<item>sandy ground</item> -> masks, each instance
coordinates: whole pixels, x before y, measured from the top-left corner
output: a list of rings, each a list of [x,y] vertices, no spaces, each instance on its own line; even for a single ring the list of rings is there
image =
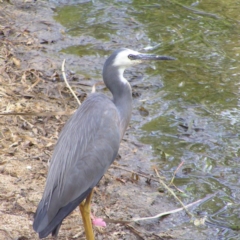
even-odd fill
[[[37,235],[32,228],[33,216],[38,203],[41,198],[46,178],[49,160],[60,131],[66,121],[78,105],[63,82],[60,69],[61,61],[53,54],[53,58],[49,58],[49,52],[54,52],[58,47],[57,42],[62,40],[65,36],[61,34],[61,26],[53,21],[52,16],[53,12],[46,1],[31,2],[17,1],[3,1],[0,6],[0,135],[0,239],[38,239]],[[149,185],[142,176],[137,181],[135,176],[130,172],[112,167],[102,179],[94,194],[92,207],[95,214],[111,221],[116,219],[116,223],[108,223],[107,228],[101,229],[95,228],[96,239],[190,239],[195,233],[187,229],[180,229],[170,230],[176,223],[176,216],[170,216],[160,221],[156,220],[146,223],[123,223],[119,221],[139,217],[151,216],[177,207],[176,203],[172,198],[159,191],[159,183],[152,181]],[[150,166],[145,162],[149,159],[150,149],[146,146],[140,144],[132,137],[126,134],[122,143],[118,158],[115,162],[115,166],[119,166],[138,172],[140,166]],[[63,223],[59,235],[59,239],[85,239],[79,211],[75,210]],[[90,88],[83,77],[67,71],[67,77],[82,100]],[[189,222],[189,217],[184,213],[176,215],[183,221]],[[147,177],[154,173],[151,167],[147,167]],[[79,82],[84,84],[80,86]]]

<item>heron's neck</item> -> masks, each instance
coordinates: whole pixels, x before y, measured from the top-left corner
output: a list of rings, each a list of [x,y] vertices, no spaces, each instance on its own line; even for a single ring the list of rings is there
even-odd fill
[[[124,68],[120,69],[112,66],[105,69],[104,68],[103,74],[103,78],[104,82],[109,90],[110,90],[113,96],[113,101],[116,106],[116,107],[119,112],[121,121],[122,137],[123,137],[125,131],[129,123],[131,117],[132,107],[132,92],[131,87],[127,80],[124,78],[123,74],[125,69]]]

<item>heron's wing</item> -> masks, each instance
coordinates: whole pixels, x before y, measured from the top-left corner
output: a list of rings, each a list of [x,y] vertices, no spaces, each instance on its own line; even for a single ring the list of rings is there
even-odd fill
[[[34,229],[38,232],[42,232],[46,230],[50,231],[56,223],[61,224],[62,220],[84,199],[99,181],[115,158],[119,149],[120,141],[120,121],[118,112],[115,106],[111,100],[102,94],[92,94],[80,107],[68,121],[61,132],[56,146],[54,150],[44,192],[43,198],[39,204],[34,221]]]

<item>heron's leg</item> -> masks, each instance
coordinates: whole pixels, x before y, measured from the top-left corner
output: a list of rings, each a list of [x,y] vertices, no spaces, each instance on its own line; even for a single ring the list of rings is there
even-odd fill
[[[91,215],[91,200],[93,193],[93,189],[91,192],[85,200],[79,206],[82,217],[83,222],[85,231],[86,237],[87,240],[94,240],[94,235],[92,226]]]

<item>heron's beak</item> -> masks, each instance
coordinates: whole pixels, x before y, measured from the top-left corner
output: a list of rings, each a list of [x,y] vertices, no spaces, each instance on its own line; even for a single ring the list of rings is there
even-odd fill
[[[134,56],[135,58],[134,60],[148,61],[149,59],[149,61],[152,60],[176,60],[176,58],[168,56],[163,56],[148,54],[139,54]]]

